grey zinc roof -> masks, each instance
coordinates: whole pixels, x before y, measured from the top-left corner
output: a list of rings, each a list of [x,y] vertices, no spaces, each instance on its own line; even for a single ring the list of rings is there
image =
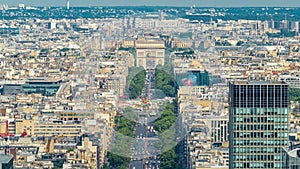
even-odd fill
[[[9,155],[0,154],[0,162],[1,164],[6,163],[7,163],[14,157]]]

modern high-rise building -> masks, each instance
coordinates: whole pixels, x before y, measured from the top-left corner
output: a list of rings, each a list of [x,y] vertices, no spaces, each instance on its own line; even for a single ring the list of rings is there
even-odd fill
[[[188,70],[184,72],[180,72],[176,73],[176,77],[178,85],[181,86],[209,86],[210,84],[210,76],[207,70]]]
[[[234,82],[229,84],[229,98],[230,109],[229,122],[229,141],[230,169],[242,168],[245,169],[255,168],[266,169],[282,168],[282,158],[281,151],[282,147],[286,147],[288,145],[289,107],[289,89],[288,84],[281,82]]]
[[[70,2],[71,1],[67,0],[67,10],[71,9],[70,8]]]

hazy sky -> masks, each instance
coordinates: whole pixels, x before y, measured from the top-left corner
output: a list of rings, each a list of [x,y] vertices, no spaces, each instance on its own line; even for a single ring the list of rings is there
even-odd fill
[[[135,6],[139,5],[154,6],[190,6],[194,4],[197,6],[223,7],[229,7],[250,6],[258,6],[263,7],[267,6],[272,7],[272,6],[276,7],[281,6],[296,7],[300,7],[300,0],[70,0],[72,6]],[[10,5],[16,6],[20,3],[24,3],[25,5],[42,6],[66,6],[66,0],[0,0],[0,4],[4,3]]]

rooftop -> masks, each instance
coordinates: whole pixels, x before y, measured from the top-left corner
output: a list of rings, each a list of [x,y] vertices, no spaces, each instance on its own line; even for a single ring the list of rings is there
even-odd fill
[[[231,84],[238,85],[289,85],[283,81],[233,81],[235,82],[230,82]]]
[[[14,157],[9,155],[0,154],[0,162],[1,164],[5,163],[9,163],[9,161]]]
[[[30,83],[57,83],[61,81],[61,79],[56,79],[52,78],[54,79],[42,78],[31,78],[29,79],[25,82]]]

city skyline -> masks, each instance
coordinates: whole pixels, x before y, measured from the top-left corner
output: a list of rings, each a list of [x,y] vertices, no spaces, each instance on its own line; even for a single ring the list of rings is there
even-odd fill
[[[216,5],[259,5],[266,2],[256,0],[242,4],[238,1],[228,0],[221,4],[219,0],[188,1],[154,0],[142,6],[147,1],[125,0],[98,1],[86,1],[64,0],[60,1],[0,0],[1,20],[0,37],[0,168],[14,168],[111,169],[119,168],[134,169],[274,169],[300,169],[300,7],[271,7],[274,3],[261,7],[216,7]],[[199,7],[202,3],[214,7]],[[104,6],[109,4],[118,6]]]
[[[145,0],[132,0],[128,1],[124,0],[115,0],[107,1],[95,0],[93,1],[83,1],[79,2],[77,1],[70,1],[71,6],[190,6],[194,5],[198,7],[267,7],[265,6],[272,7],[300,7],[300,2],[296,2],[292,0],[288,0],[284,1],[280,0],[275,0],[271,1],[265,0],[243,1],[229,0],[222,1],[218,0],[213,0],[211,1],[207,0],[199,1],[195,0],[179,1],[164,0],[162,1],[158,0],[154,0],[150,2]],[[19,1],[2,0],[0,3],[3,4],[7,4],[12,6],[16,6],[21,3],[22,4],[36,6],[66,6],[67,2],[66,0],[62,1],[46,0],[37,1],[31,0],[17,0]]]

